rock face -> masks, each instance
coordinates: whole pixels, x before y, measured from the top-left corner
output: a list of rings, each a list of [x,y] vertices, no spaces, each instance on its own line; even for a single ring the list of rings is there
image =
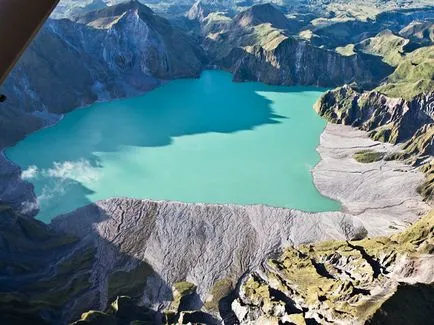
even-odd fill
[[[195,20],[199,22],[203,22],[206,17],[208,16],[209,12],[202,4],[203,3],[199,0],[200,1],[195,2],[188,12],[186,13],[186,17],[190,20]]]
[[[0,108],[0,112],[2,127],[0,131],[0,147],[8,145],[20,139],[26,134],[56,120],[56,115],[98,101],[138,94],[158,86],[162,80],[187,77],[197,77],[201,73],[203,58],[201,50],[186,36],[172,27],[168,21],[154,14],[150,9],[135,0],[116,6],[104,9],[79,17],[75,23],[68,20],[50,20],[26,52],[1,89],[8,99]]]
[[[431,322],[432,307],[427,305],[429,297],[433,296],[433,280],[434,258],[432,254],[434,235],[434,214],[432,213],[401,234],[388,237],[343,242],[339,241],[327,242],[311,245],[304,245],[285,250],[283,254],[264,263],[261,269],[246,275],[243,279],[237,292],[238,296],[232,304],[232,309],[240,324],[278,324],[283,322],[333,324],[363,324],[368,320],[367,324],[393,324],[394,320],[405,323],[402,317],[411,323],[422,324]],[[411,294],[412,298],[406,297],[405,293]]]
[[[366,54],[358,54],[350,57],[341,55],[333,51],[314,47],[303,41],[287,38],[278,44],[275,48],[267,50],[258,46],[248,51],[235,49],[221,61],[222,66],[234,73],[234,80],[239,81],[259,81],[271,84],[288,85],[314,85],[328,87],[346,83],[356,82],[367,86],[375,84],[392,72],[392,68],[376,57]]]
[[[434,122],[434,92],[419,95],[410,100],[406,100],[398,98],[391,98],[376,91],[360,93],[349,86],[342,87],[326,92],[315,105],[315,110],[322,116],[334,123],[354,126],[369,132],[373,138],[393,143],[404,142],[410,139],[423,126]]]
[[[229,24],[224,25],[220,31],[214,31],[206,36],[203,45],[214,64],[234,73],[234,81],[261,81],[269,84],[288,85],[313,85],[330,87],[355,82],[365,85],[374,85],[393,71],[392,67],[385,63],[377,56],[361,52],[350,57],[342,55],[334,51],[314,46],[309,42],[294,37],[302,27],[303,23],[297,20],[290,20],[278,9],[270,4],[265,5],[257,5],[236,15]]]

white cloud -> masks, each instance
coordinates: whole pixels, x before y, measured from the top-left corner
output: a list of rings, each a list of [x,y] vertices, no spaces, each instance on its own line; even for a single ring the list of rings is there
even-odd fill
[[[32,181],[36,181],[43,187],[37,198],[38,204],[46,204],[46,202],[54,199],[65,194],[69,185],[73,182],[81,183],[83,186],[88,187],[98,180],[100,175],[100,165],[94,166],[87,160],[83,159],[79,159],[81,160],[73,161],[55,162],[51,168],[45,169],[40,169],[36,166],[30,166],[22,172],[21,179]],[[36,207],[29,204],[23,204],[23,210],[30,211]]]
[[[97,168],[93,167],[89,161],[82,159],[77,161],[54,162],[53,168],[43,171],[44,177],[57,178],[63,180],[69,179],[85,184],[89,184],[98,180],[99,178],[99,174]]]
[[[21,213],[24,214],[30,213],[36,211],[39,207],[38,203],[36,202],[26,201],[21,204]]]
[[[31,165],[33,166],[29,166],[26,170],[22,171],[21,176],[22,179],[25,180],[31,180],[37,177],[39,171],[37,166]]]

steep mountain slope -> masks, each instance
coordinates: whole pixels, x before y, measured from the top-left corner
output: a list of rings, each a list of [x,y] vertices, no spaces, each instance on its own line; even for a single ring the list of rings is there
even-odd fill
[[[350,57],[341,55],[336,52],[312,46],[305,42],[290,38],[286,38],[273,48],[268,49],[258,46],[245,50],[239,48],[233,49],[229,55],[221,60],[221,66],[234,73],[234,80],[239,81],[259,81],[272,84],[291,85],[298,84],[328,87],[355,82],[368,87],[377,83],[394,70],[388,65],[383,63],[380,58],[362,53]]]
[[[210,13],[208,9],[204,6],[200,0],[196,1],[198,2],[195,2],[188,12],[186,13],[186,17],[190,20],[196,20],[200,22],[204,22],[203,21]]]
[[[325,93],[315,105],[316,111],[331,122],[349,125],[368,131],[371,137],[377,140],[395,143],[405,143],[401,154],[385,158],[389,159],[405,159],[410,163],[420,167],[427,177],[425,184],[421,186],[420,191],[428,201],[432,201],[434,184],[433,173],[434,139],[433,135],[434,123],[434,75],[433,46],[421,48],[407,55],[385,82],[372,91],[363,91],[348,86],[344,86]]]
[[[394,70],[390,66],[382,62],[379,57],[363,53],[350,57],[325,49],[313,46],[309,42],[297,39],[291,36],[298,33],[302,25],[300,22],[288,19],[279,9],[271,5],[257,5],[235,16],[230,24],[220,31],[207,36],[204,42],[204,46],[216,65],[233,72],[235,81],[261,81],[267,83],[289,85],[297,84],[325,86],[334,86],[346,83],[357,82],[368,85],[377,83]]]
[[[424,47],[409,53],[392,74],[388,77],[386,82],[378,87],[377,90],[392,97],[401,97],[409,99],[419,94],[429,92],[434,89],[434,46],[430,46],[428,47]]]
[[[425,45],[429,45],[434,43],[434,22],[426,21],[414,21],[399,32],[402,36]]]
[[[234,16],[229,23],[222,25],[220,29],[212,29],[210,33],[201,32],[204,37],[203,46],[207,51],[208,55],[216,62],[229,55],[232,50],[243,48],[252,47],[257,45],[266,48],[272,48],[278,45],[282,40],[286,39],[290,31],[297,32],[298,26],[296,23],[290,22],[280,10],[271,4],[264,5],[256,5]]]
[[[1,122],[0,139],[0,147],[13,143],[28,133],[56,119],[57,115],[99,100],[105,100],[138,94],[158,86],[162,80],[199,76],[204,58],[201,51],[191,39],[172,27],[168,21],[156,15],[148,8],[134,0],[114,7],[97,11],[78,18],[76,23],[66,20],[53,20],[49,21],[27,51],[2,87],[2,93],[6,94],[8,100],[0,109]]]
[[[378,34],[374,37],[368,38],[359,43],[354,46],[354,50],[364,52],[370,54],[377,55],[383,57],[383,61],[387,63],[392,66],[396,66],[401,63],[406,52],[410,52],[410,51],[415,49],[416,45],[411,44],[409,40],[399,36],[395,35],[392,31],[388,30],[384,30]]]

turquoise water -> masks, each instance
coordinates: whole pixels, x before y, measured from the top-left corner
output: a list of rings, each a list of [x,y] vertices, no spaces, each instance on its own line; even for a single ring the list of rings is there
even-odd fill
[[[112,197],[128,197],[211,203],[264,204],[313,211],[339,210],[339,204],[320,195],[313,183],[311,169],[320,161],[316,150],[325,122],[316,115],[312,106],[321,93],[321,89],[305,87],[276,87],[255,83],[232,83],[230,74],[217,71],[205,71],[200,79],[173,81],[143,96],[98,104],[69,113],[57,125],[38,131],[6,151],[7,157],[22,167],[24,178],[34,184],[40,207],[39,219],[48,222],[54,217],[95,201]]]

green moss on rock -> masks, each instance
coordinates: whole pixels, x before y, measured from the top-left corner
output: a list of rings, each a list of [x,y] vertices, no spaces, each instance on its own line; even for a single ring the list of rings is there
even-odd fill
[[[142,261],[138,266],[133,269],[129,271],[118,271],[111,274],[108,280],[108,295],[109,299],[113,299],[114,297],[119,296],[125,295],[134,298],[140,297],[143,293],[146,283],[148,277],[155,273],[150,265]]]
[[[220,300],[225,297],[229,295],[233,289],[233,283],[231,279],[227,278],[219,280],[213,285],[209,296],[205,303],[205,307],[209,310],[216,311],[218,311],[219,303]]]
[[[362,163],[371,163],[376,162],[381,160],[385,157],[385,153],[371,150],[364,150],[362,151],[356,152],[353,157],[357,162]]]
[[[197,286],[189,282],[185,281],[180,281],[182,282],[175,283],[172,288],[173,294],[173,300],[169,308],[170,311],[174,312],[178,312],[183,299],[186,297],[196,293]]]

